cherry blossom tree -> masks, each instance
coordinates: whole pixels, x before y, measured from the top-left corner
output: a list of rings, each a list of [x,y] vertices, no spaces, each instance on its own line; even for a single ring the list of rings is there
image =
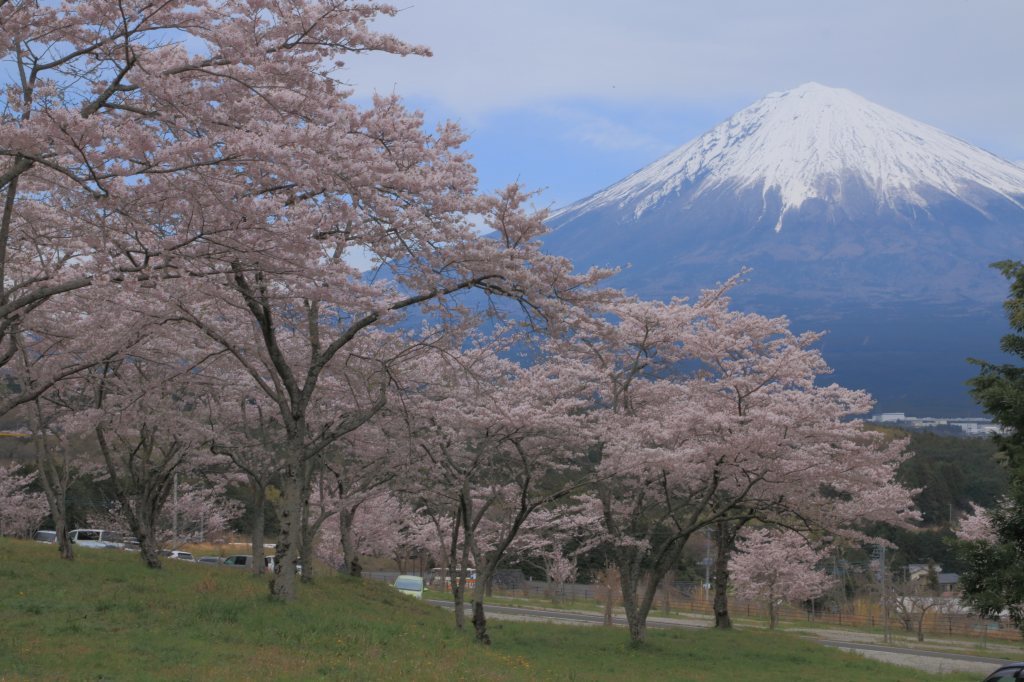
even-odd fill
[[[0,536],[4,535],[22,537],[28,537],[38,528],[41,521],[45,518],[47,511],[46,499],[42,493],[31,491],[31,485],[36,478],[36,473],[20,474],[21,466],[16,463],[10,463],[5,465],[0,465]]]
[[[970,513],[961,520],[959,526],[955,531],[956,537],[961,541],[986,543],[991,544],[997,541],[991,518],[987,510],[972,503]],[[1003,500],[1002,505],[1008,505],[1009,501]]]
[[[929,580],[917,578],[893,585],[892,590],[893,594],[889,597],[896,615],[904,624],[908,631],[914,631],[919,642],[924,642],[924,622],[927,614],[933,610],[937,612],[946,605],[949,600],[941,596],[936,586],[929,585]],[[932,574],[937,578],[937,573]]]
[[[277,411],[264,395],[238,389],[247,388],[244,377],[239,377],[226,370],[226,375],[220,378],[225,391],[215,396],[206,396],[202,408],[213,436],[210,452],[228,459],[232,468],[244,481],[249,493],[251,552],[253,559],[252,572],[257,575],[263,574],[265,569],[264,553],[265,525],[268,503],[268,492],[280,472],[281,464],[278,455],[281,445],[278,441],[282,432],[280,424],[274,422]]]
[[[428,53],[368,28],[375,18],[397,12],[388,5],[342,0],[279,3],[207,0],[162,3],[124,2],[114,7],[102,0],[73,0],[58,4],[10,0],[0,3],[0,58],[11,66],[0,74],[0,195],[0,367],[12,358],[23,317],[51,300],[100,281],[156,283],[160,278],[201,276],[228,270],[233,234],[257,227],[233,201],[280,193],[288,201],[315,200],[330,171],[319,161],[329,155],[352,160],[348,181],[363,182],[373,174],[358,177],[385,138],[361,140],[360,112],[344,101],[348,93],[331,75],[349,54],[377,50],[403,55]],[[43,392],[49,384],[95,363],[98,358],[86,354],[0,402],[0,413]],[[379,118],[389,127],[391,101],[381,102],[363,121]],[[254,182],[244,185],[240,171]],[[348,221],[343,211],[337,225]]]
[[[387,486],[407,468],[409,446],[396,425],[390,424],[391,414],[381,413],[371,424],[341,440],[325,459],[325,478],[330,480],[337,512],[337,538],[343,564],[350,575],[354,575],[360,564],[359,557],[368,552],[378,556],[389,556],[404,544],[402,535],[414,514],[411,506],[389,491]]]
[[[172,489],[172,497],[166,504],[166,510],[160,517],[161,521],[157,529],[159,542],[163,544],[172,543],[175,547],[188,543],[203,543],[208,535],[226,532],[231,526],[244,512],[244,504],[227,496],[225,482],[208,483],[201,480],[183,480],[178,483],[176,494]]]
[[[514,186],[496,197],[479,197],[457,126],[446,124],[426,133],[422,116],[405,109],[396,97],[376,97],[366,109],[354,105],[335,74],[350,54],[374,50],[406,55],[427,53],[369,27],[397,10],[387,5],[340,0],[279,3],[207,0],[155,5],[127,3],[111,13],[108,2],[77,0],[53,7],[13,0],[1,4],[7,70],[0,150],[9,163],[0,170],[5,203],[0,241],[6,243],[2,281],[13,283],[0,303],[0,315],[13,334],[24,310],[72,290],[102,282],[150,287],[166,304],[153,318],[198,328],[246,374],[249,387],[276,408],[282,497],[273,596],[284,601],[294,599],[304,516],[315,460],[332,443],[366,423],[386,403],[393,365],[426,340],[398,326],[409,313],[430,314],[456,329],[466,318],[467,302],[457,294],[473,290],[515,301],[532,323],[562,322],[566,317],[554,303],[577,295],[601,275],[574,276],[570,263],[539,251],[544,216],[524,210],[529,198]],[[355,253],[371,258],[374,270],[366,276],[347,261]],[[478,235],[478,221],[493,231],[496,239]],[[31,400],[24,390],[11,400]]]
[[[86,381],[67,371],[69,367],[81,369],[99,362],[114,361],[146,337],[151,329],[125,308],[128,301],[136,297],[131,294],[132,285],[115,287],[98,285],[88,289],[63,293],[60,307],[52,306],[24,312],[8,339],[18,351],[4,369],[12,381],[18,385],[18,394],[26,399],[17,407],[15,416],[26,425],[31,434],[40,486],[46,495],[62,558],[73,559],[73,550],[67,534],[67,490],[75,480],[95,473],[101,465],[95,451],[79,434],[69,433],[67,423],[78,411],[89,409],[92,397]]]
[[[584,466],[588,432],[583,398],[589,386],[570,361],[538,363],[526,368],[499,358],[488,349],[473,349],[450,355],[450,365],[435,355],[424,373],[431,381],[422,385],[418,395],[409,397],[411,432],[423,457],[416,478],[432,491],[433,504],[449,509],[454,521],[449,548],[453,555],[462,535],[462,557],[451,556],[449,566],[465,566],[470,554],[476,559],[477,578],[472,592],[474,628],[478,642],[490,644],[483,604],[487,586],[526,521],[537,511],[574,492],[591,479]],[[464,579],[452,587],[456,604],[456,625],[462,625],[459,615]]]
[[[545,575],[553,586],[552,599],[557,603],[561,601],[564,596],[565,584],[574,582],[577,574],[577,559],[573,556],[569,556],[557,549],[545,555]]]
[[[376,495],[364,498],[351,512],[347,523],[327,523],[320,529],[316,546],[318,556],[329,565],[352,574],[352,563],[360,564],[360,557],[369,556],[394,559],[400,572],[405,572],[404,563],[410,555],[427,553],[432,530],[429,526],[429,520],[415,512],[411,506],[386,490],[378,490]],[[348,538],[342,541],[343,534]]]
[[[205,383],[201,370],[207,358],[197,349],[198,360],[188,362],[172,355],[168,364],[165,343],[178,344],[182,338],[161,340],[128,356],[101,365],[89,372],[87,385],[92,395],[91,408],[75,414],[68,422],[80,432],[93,434],[116,498],[118,511],[124,517],[131,532],[139,541],[142,560],[151,568],[159,568],[159,529],[173,485],[175,474],[187,472],[190,465],[197,464],[197,458],[207,453],[211,437],[198,414],[199,400],[196,395],[214,388]]]
[[[582,546],[592,533],[593,518],[581,508],[575,499],[567,498],[556,505],[537,509],[525,522],[505,553],[509,562],[530,565],[540,569],[554,586],[551,596],[557,603],[564,594],[564,585],[575,580],[577,574],[578,556],[576,549]],[[491,543],[486,540],[490,526],[485,521],[477,535],[486,538],[482,544],[488,547]]]
[[[69,489],[74,481],[94,474],[98,469],[98,463],[82,457],[76,450],[76,445],[63,430],[61,423],[67,413],[66,394],[75,392],[58,391],[56,387],[23,406],[31,432],[39,483],[45,496],[48,512],[54,524],[60,557],[71,561],[74,557],[73,546],[69,537],[67,505]]]
[[[769,610],[769,628],[774,629],[778,623],[778,607],[789,601],[801,601],[820,596],[832,586],[832,579],[815,567],[828,555],[826,550],[813,548],[804,537],[794,531],[780,531],[763,528],[746,530],[736,543],[736,550],[730,561],[730,569],[737,596],[765,602]]]
[[[731,311],[727,294],[733,282],[704,294],[696,303],[627,301],[615,305],[608,318],[596,320],[573,339],[582,358],[604,376],[594,407],[603,413],[600,471],[604,474],[592,500],[593,514],[602,520],[603,533],[592,542],[606,545],[621,577],[623,601],[633,643],[644,641],[646,619],[662,578],[679,563],[685,544],[693,533],[709,525],[723,529],[722,560],[727,556],[728,536],[753,518],[769,517],[783,523],[834,528],[860,517],[911,518],[911,494],[894,483],[895,470],[902,458],[901,444],[887,444],[845,419],[868,406],[867,396],[835,386],[817,387],[814,380],[828,368],[812,345],[819,335],[790,333],[787,320]]]

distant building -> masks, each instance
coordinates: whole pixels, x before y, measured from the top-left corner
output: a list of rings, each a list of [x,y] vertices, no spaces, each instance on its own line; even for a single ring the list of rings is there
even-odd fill
[[[911,563],[906,565],[907,580],[914,581],[927,578],[929,571],[929,564]],[[935,572],[941,572],[941,565],[933,564]]]
[[[944,435],[963,435],[971,437],[986,437],[995,434],[1003,433],[1005,429],[986,418],[963,418],[953,417],[949,418],[931,417],[909,417],[904,413],[891,412],[873,416],[868,421],[875,423],[893,424],[905,429],[933,431]]]
[[[955,573],[938,573],[938,581],[940,592],[946,594],[958,592],[959,574]]]

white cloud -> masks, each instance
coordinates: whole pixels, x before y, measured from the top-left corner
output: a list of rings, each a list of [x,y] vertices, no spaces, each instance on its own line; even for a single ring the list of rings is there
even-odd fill
[[[565,127],[564,135],[568,138],[585,144],[599,150],[612,151],[638,150],[656,154],[663,153],[677,144],[675,140],[667,142],[623,124],[616,122],[605,116],[590,112],[566,107],[545,108],[544,113],[562,122]]]
[[[446,114],[470,122],[497,110],[554,105],[581,99],[654,106],[664,103],[750,102],[764,94],[813,80],[851,89],[882,104],[945,129],[998,152],[1024,154],[1024,89],[1016,88],[1024,51],[1018,28],[1024,24],[1024,4],[1018,0],[861,0],[852,4],[812,0],[751,0],[679,2],[675,0],[644,0],[630,4],[605,0],[518,0],[512,4],[472,0],[421,0],[381,26],[407,40],[430,45],[434,58],[355,57],[345,77],[361,89],[374,88],[436,101]],[[614,140],[596,124],[591,133],[595,144]]]

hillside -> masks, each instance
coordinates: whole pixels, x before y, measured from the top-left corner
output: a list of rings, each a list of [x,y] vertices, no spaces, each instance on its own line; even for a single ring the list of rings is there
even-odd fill
[[[161,572],[147,571],[132,554],[110,551],[81,552],[74,564],[57,561],[52,547],[0,538],[0,678],[7,680],[48,679],[169,679],[534,680],[616,680],[639,679],[708,680],[756,679],[793,682],[820,679],[881,682],[931,679],[966,680],[964,676],[931,676],[870,661],[784,635],[758,631],[724,633],[704,630],[654,631],[644,649],[630,650],[623,630],[512,622],[494,623],[495,644],[488,649],[471,643],[469,634],[455,632],[447,612],[396,594],[387,585],[332,576],[304,589],[299,603],[287,607],[269,602],[263,582],[232,570],[170,562]]]

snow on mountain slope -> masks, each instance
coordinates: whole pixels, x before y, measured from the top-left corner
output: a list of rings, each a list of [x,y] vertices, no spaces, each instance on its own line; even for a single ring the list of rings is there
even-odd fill
[[[934,128],[873,103],[848,90],[809,83],[788,91],[770,94],[693,141],[599,193],[555,213],[551,218],[556,224],[560,215],[613,207],[630,210],[637,219],[668,196],[684,191],[691,203],[712,189],[760,190],[767,211],[769,195],[777,194],[782,203],[774,229],[781,230],[786,212],[801,207],[809,198],[842,203],[843,188],[853,182],[868,190],[881,207],[911,206],[926,207],[935,193],[955,198],[984,214],[984,204],[975,200],[978,187],[997,193],[1024,210],[1024,169]]]
[[[998,339],[1007,328],[1001,305],[1008,283],[988,264],[1008,258],[1024,259],[1024,169],[933,128],[876,105],[848,91],[810,84],[760,100],[704,135],[606,189],[551,215],[544,245],[547,251],[571,258],[579,270],[594,265],[622,268],[609,284],[648,297],[692,296],[746,268],[752,268],[746,282],[731,293],[737,307],[790,316],[799,330],[828,330],[821,347],[840,384],[868,389],[879,400],[878,409],[911,413],[968,414],[975,409],[963,383],[977,372],[964,358],[978,357],[1000,362]]]

